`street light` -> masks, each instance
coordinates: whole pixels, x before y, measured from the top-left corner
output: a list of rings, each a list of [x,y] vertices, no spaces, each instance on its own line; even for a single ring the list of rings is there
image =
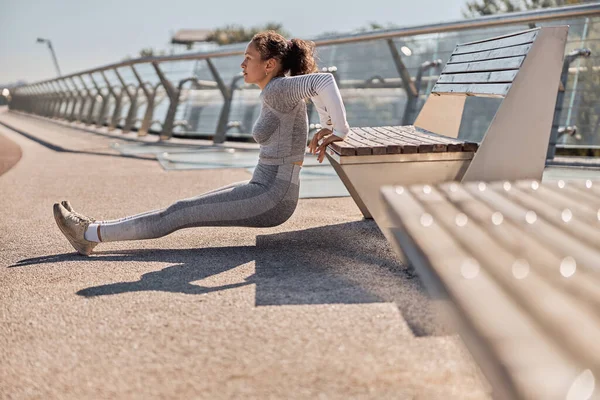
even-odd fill
[[[50,40],[48,39],[41,38],[37,38],[37,43],[47,43],[49,49],[53,58],[54,63],[59,77],[61,74],[56,56]]]

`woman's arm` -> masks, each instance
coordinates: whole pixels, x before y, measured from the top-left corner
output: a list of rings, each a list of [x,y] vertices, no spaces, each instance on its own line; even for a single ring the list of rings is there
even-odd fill
[[[327,110],[320,97],[318,95],[311,98],[314,108],[317,112],[319,116],[319,119],[321,127],[326,129],[333,130],[333,125],[331,119]]]
[[[343,138],[346,136],[350,129],[346,120],[346,111],[338,88],[333,76],[329,73],[317,73],[276,79],[265,92],[264,98],[270,106],[280,111],[285,112],[292,109],[303,99],[308,97],[312,98],[319,113],[320,119],[331,120],[331,129],[336,136]]]

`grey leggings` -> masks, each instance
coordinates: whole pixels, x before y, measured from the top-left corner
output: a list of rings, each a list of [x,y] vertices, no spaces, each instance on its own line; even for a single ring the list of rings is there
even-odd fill
[[[285,222],[293,213],[297,205],[299,192],[299,175],[301,166],[293,164],[277,165],[267,165],[258,163],[251,180],[237,183],[191,198],[178,201],[167,208],[148,212],[116,220],[100,222],[100,234],[102,242],[148,239],[161,237],[183,228],[207,226],[227,226],[272,227]]]

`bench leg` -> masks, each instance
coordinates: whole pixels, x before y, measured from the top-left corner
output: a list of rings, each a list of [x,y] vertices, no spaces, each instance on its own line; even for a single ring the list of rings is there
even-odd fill
[[[351,195],[351,196],[362,213],[365,219],[371,219],[373,218],[371,214],[361,199],[356,190],[339,164],[333,158],[326,154],[327,158]]]

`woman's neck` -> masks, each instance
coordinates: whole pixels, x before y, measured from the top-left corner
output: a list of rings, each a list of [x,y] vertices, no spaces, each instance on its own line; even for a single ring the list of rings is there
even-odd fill
[[[261,90],[264,90],[272,80],[282,77],[280,76],[266,76],[264,80],[257,83],[257,84]]]

